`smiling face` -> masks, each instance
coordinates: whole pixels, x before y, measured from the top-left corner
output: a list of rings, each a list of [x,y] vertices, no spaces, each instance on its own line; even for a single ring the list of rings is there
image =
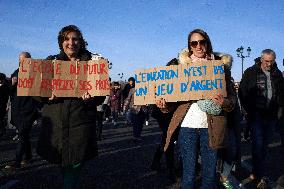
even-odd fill
[[[78,33],[74,32],[70,32],[66,34],[63,42],[62,45],[63,50],[70,60],[73,60],[77,58],[79,51],[81,46],[79,37]]]
[[[192,51],[193,55],[199,58],[205,58],[206,56],[207,48],[207,44],[206,40],[203,36],[198,33],[194,33],[191,35],[190,42],[190,50]]]

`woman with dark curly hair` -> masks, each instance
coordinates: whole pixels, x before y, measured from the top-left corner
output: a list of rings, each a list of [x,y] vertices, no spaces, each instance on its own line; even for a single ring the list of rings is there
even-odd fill
[[[97,156],[96,130],[95,126],[96,118],[96,106],[102,103],[105,97],[91,97],[89,93],[85,93],[81,98],[59,97],[53,95],[49,98],[41,98],[41,102],[43,103],[42,116],[42,127],[37,150],[40,156],[51,163],[59,164],[62,168],[64,179],[64,188],[81,188],[78,179],[82,165],[87,160],[89,160]],[[70,25],[61,29],[58,36],[58,41],[60,52],[59,54],[50,56],[46,59],[51,60],[58,59],[56,60],[72,61],[76,60],[87,61],[92,59],[92,55],[86,48],[87,44],[84,39],[81,32],[77,26]]]

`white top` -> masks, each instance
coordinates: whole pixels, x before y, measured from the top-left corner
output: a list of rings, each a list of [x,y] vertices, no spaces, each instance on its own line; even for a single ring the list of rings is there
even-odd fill
[[[194,128],[208,128],[207,117],[206,113],[202,111],[199,107],[197,103],[193,103],[190,107],[181,125],[181,127]]]
[[[194,128],[208,128],[207,116],[205,112],[202,111],[199,107],[197,103],[193,103],[190,107],[181,125],[181,127]],[[190,58],[192,61],[192,62],[208,60],[214,60],[214,56],[212,53],[211,55],[206,57],[207,58],[199,58],[195,56],[193,53],[190,57]]]

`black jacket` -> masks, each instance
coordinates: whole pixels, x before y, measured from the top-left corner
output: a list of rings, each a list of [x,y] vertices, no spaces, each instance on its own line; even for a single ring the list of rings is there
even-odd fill
[[[40,156],[52,163],[60,164],[63,166],[79,163],[97,156],[96,129],[96,106],[103,103],[105,97],[95,97],[86,102],[79,98],[64,98],[62,97],[50,102],[47,98],[41,98],[41,102],[43,103],[42,116],[42,127],[37,150]],[[81,61],[86,61],[91,59],[91,52],[85,51],[79,55]],[[54,56],[50,56],[46,59],[68,60],[67,56],[62,52],[59,54]]]
[[[39,103],[32,98],[34,97],[26,96],[17,96],[17,85],[12,86],[11,84],[10,90],[11,110],[11,124],[17,126],[18,124],[19,123],[24,121],[29,123],[34,121],[37,118],[38,114]],[[18,77],[19,68],[18,70],[17,68],[11,76],[11,78],[16,77]]]
[[[6,113],[7,104],[9,97],[9,88],[8,83],[5,79],[5,81],[1,87],[0,85],[0,119],[4,117]]]
[[[270,103],[267,103],[267,78],[265,74],[262,70],[260,65],[261,65],[260,59],[256,59],[256,64],[246,70],[245,70],[244,74],[240,83],[239,92],[239,96],[241,104],[248,114],[255,112],[260,113],[264,115],[277,115],[278,108],[284,106],[283,85],[283,77],[281,72],[278,68],[276,62],[270,72],[271,81],[272,89],[272,97]]]
[[[132,88],[128,82],[124,87],[122,91],[123,100],[125,100],[128,96],[130,89]]]

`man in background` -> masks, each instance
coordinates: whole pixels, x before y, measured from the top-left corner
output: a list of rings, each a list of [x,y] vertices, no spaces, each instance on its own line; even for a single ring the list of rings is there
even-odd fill
[[[9,88],[8,83],[6,79],[6,75],[4,73],[0,73],[0,137],[4,135],[5,133],[6,121],[4,119],[6,115],[8,109],[7,106],[8,101],[9,97]]]
[[[13,164],[5,166],[5,169],[8,170],[16,168],[20,168],[28,166],[32,157],[31,145],[30,138],[30,134],[32,126],[38,115],[38,105],[36,101],[32,97],[28,96],[17,96],[17,90],[18,76],[19,68],[11,75],[11,87],[10,91],[11,95],[11,123],[17,128],[18,132],[19,139],[16,148],[15,161]],[[26,52],[22,52],[19,56],[19,64],[23,62],[27,58],[31,58],[30,53]]]
[[[247,113],[247,118],[251,129],[252,151],[252,163],[253,167],[251,177],[251,179],[257,181],[257,188],[267,188],[267,183],[266,159],[267,151],[267,146],[271,140],[276,123],[284,116],[281,114],[284,105],[283,86],[283,77],[281,71],[279,70],[275,61],[276,55],[274,51],[270,49],[266,49],[262,51],[261,56],[256,63],[245,71],[240,84],[239,95],[242,106]]]

